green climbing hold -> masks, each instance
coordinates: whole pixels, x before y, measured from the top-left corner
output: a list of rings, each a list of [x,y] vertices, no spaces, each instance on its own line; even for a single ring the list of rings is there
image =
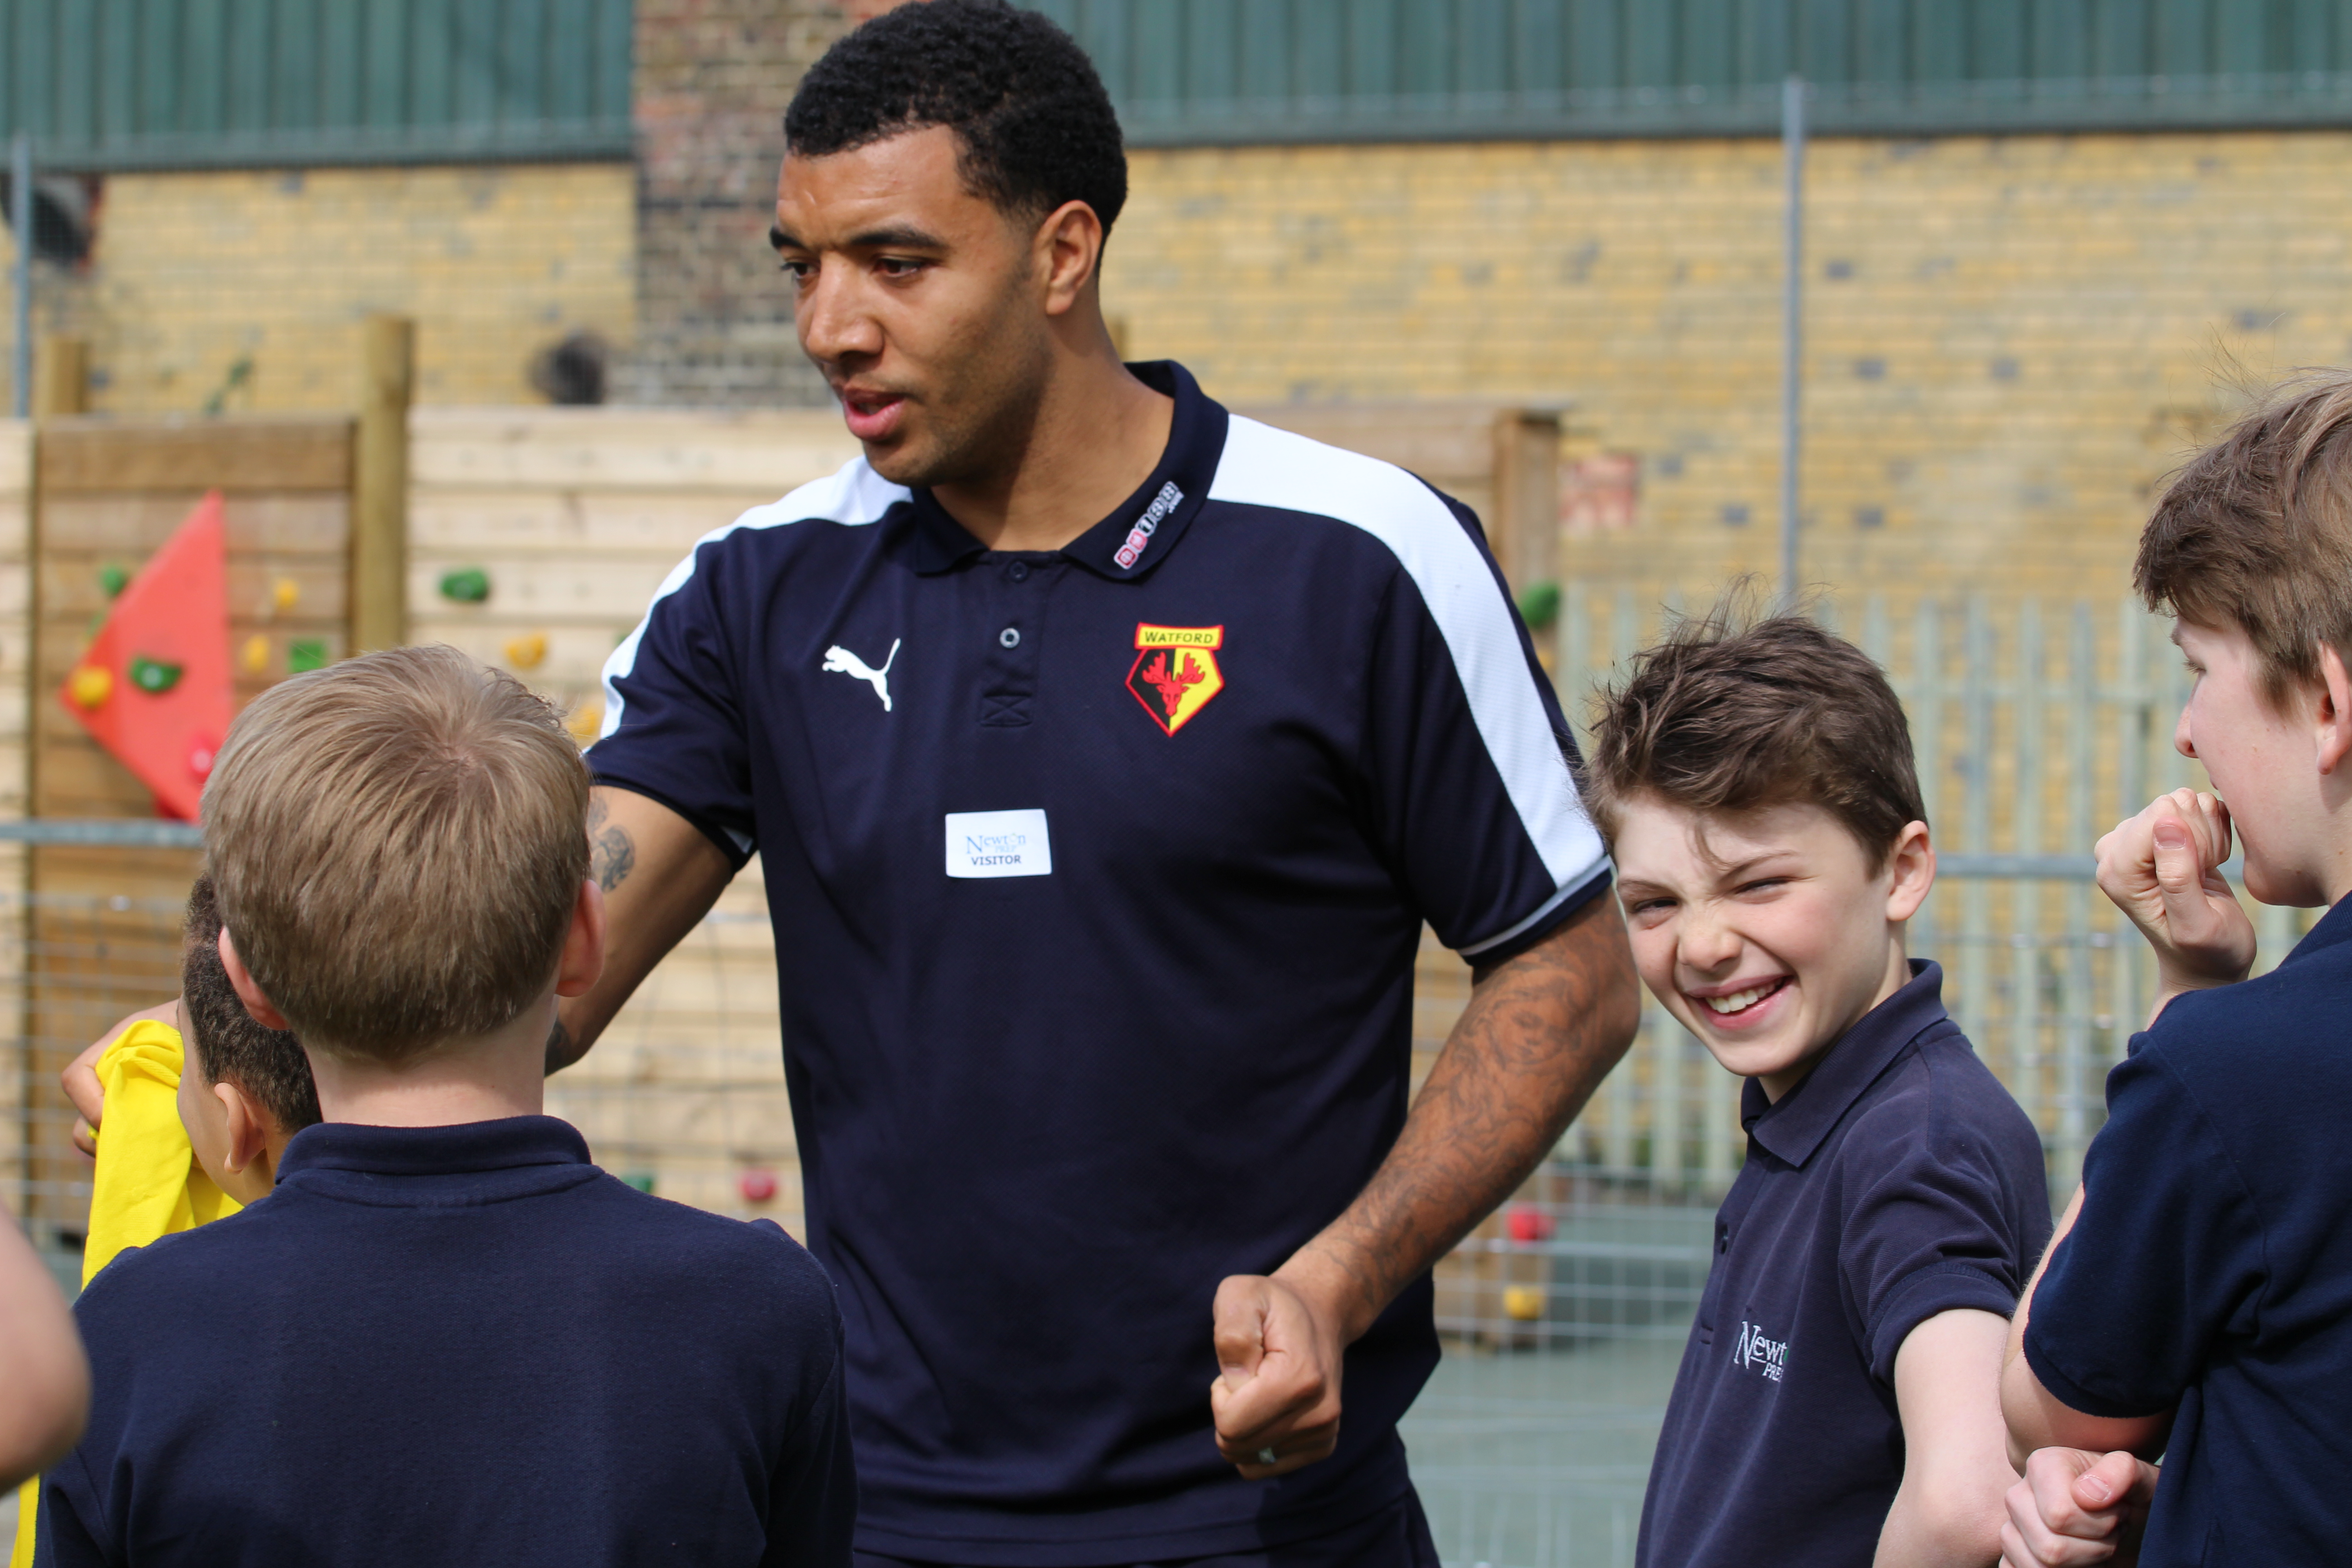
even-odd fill
[[[1517,608],[1522,618],[1530,630],[1540,631],[1552,625],[1558,617],[1561,601],[1561,589],[1557,582],[1544,581],[1530,584],[1517,595]]]
[[[183,667],[176,664],[168,664],[140,655],[130,661],[129,675],[133,685],[149,694],[161,694],[168,691],[175,686],[183,672]]]
[[[110,600],[119,597],[129,583],[130,574],[126,568],[116,563],[110,563],[100,568],[99,580],[105,595]]]
[[[487,572],[479,568],[464,568],[446,573],[439,581],[439,592],[444,597],[456,603],[478,604],[486,602],[490,593],[490,581]]]
[[[288,667],[289,673],[297,674],[319,670],[326,667],[328,660],[325,642],[319,639],[299,639],[289,642],[288,649]]]
[[[653,1172],[639,1171],[623,1173],[620,1178],[625,1184],[645,1194],[653,1194],[656,1184],[656,1175]]]

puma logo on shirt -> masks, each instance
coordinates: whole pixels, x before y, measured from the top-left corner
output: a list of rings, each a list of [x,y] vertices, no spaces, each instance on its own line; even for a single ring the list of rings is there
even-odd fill
[[[838,645],[829,647],[825,652],[822,668],[824,672],[836,672],[847,674],[872,686],[887,713],[891,710],[892,701],[887,684],[887,673],[901,645],[901,639],[895,639],[884,665],[878,668],[869,668],[858,656]]]

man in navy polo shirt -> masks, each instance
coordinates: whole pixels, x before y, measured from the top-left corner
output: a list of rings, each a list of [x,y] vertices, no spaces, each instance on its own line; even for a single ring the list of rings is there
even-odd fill
[[[550,1065],[572,1060],[755,851],[772,905],[812,1247],[838,1281],[845,1318],[866,1562],[1045,1567],[1148,1563],[1434,1564],[1393,1426],[1435,1363],[1428,1267],[1528,1173],[1631,1038],[1637,1001],[1602,851],[1571,781],[1566,728],[1470,515],[1406,473],[1229,416],[1176,364],[1121,366],[1101,317],[1097,263],[1126,187],[1118,122],[1085,56],[1042,17],[982,0],[937,0],[868,23],[813,68],[790,108],[773,238],[793,288],[802,343],[830,381],[866,457],[710,536],[673,573],[611,665],[593,836],[610,902],[614,952],[604,984],[565,1012]],[[1411,973],[1423,921],[1478,968],[1472,1003],[1408,1117]]]

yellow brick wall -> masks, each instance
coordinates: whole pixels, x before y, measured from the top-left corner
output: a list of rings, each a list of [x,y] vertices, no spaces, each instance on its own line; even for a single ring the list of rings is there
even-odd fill
[[[2113,596],[2153,485],[2231,403],[2232,372],[2352,362],[2352,134],[2304,132],[1825,142],[1814,145],[1809,185],[1806,576],[1855,585],[1999,577],[2012,589]],[[1572,452],[1621,448],[1642,457],[1640,523],[1632,533],[1567,541],[1562,571],[1660,582],[1773,566],[1778,493],[1781,167],[1773,142],[1683,141],[1143,152],[1132,156],[1134,195],[1108,250],[1107,309],[1125,320],[1130,353],[1183,359],[1225,400],[1494,397],[1569,405]]]
[[[418,321],[418,400],[426,404],[540,402],[526,378],[531,354],[579,327],[625,347],[634,329],[635,173],[628,164],[529,165],[125,174],[105,180],[94,254],[83,273],[68,279],[46,267],[37,293],[48,325],[89,338],[94,411],[198,411],[242,357],[251,361],[250,379],[226,399],[231,411],[348,409],[356,396],[359,321],[371,311],[405,312]]]

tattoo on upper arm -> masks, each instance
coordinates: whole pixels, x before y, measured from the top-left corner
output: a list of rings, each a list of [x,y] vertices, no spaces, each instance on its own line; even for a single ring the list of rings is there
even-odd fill
[[[634,870],[635,850],[633,839],[624,827],[608,824],[608,806],[602,798],[592,798],[586,820],[591,847],[591,872],[603,889],[609,894]]]

